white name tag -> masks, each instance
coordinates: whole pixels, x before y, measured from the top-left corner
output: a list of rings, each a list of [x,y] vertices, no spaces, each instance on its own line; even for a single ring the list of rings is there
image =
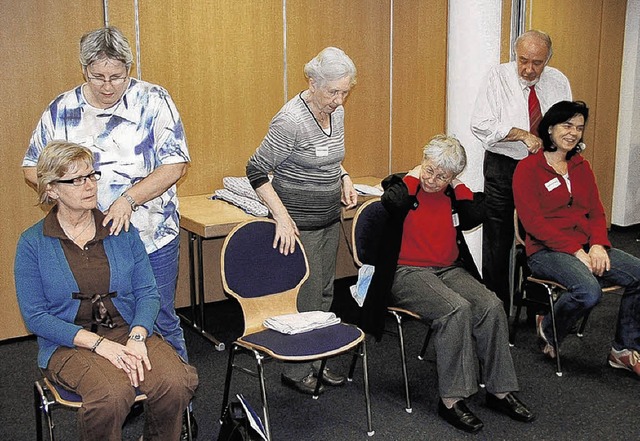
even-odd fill
[[[556,177],[552,179],[545,183],[545,186],[549,192],[558,187],[561,185],[559,179]]]
[[[452,215],[453,225],[454,227],[458,227],[460,223],[459,222],[459,217],[458,213],[454,212]]]
[[[328,156],[328,146],[319,146],[315,148],[315,153],[317,157],[324,157]]]

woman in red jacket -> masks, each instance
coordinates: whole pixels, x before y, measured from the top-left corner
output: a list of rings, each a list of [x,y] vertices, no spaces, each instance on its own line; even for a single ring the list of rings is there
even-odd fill
[[[538,277],[555,281],[568,288],[568,292],[562,295],[554,305],[559,345],[578,320],[585,316],[602,298],[601,286],[620,285],[625,288],[621,301],[615,335],[609,357],[611,367],[629,370],[640,376],[640,260],[611,246],[607,236],[606,219],[593,173],[588,162],[579,154],[583,148],[582,137],[588,116],[588,108],[584,102],[562,101],[549,108],[538,127],[544,150],[521,161],[515,171],[513,183],[514,198],[519,217],[526,231],[526,249],[531,272]],[[557,353],[552,340],[551,318],[547,316],[537,316],[537,332],[543,343],[543,352],[552,359]]]

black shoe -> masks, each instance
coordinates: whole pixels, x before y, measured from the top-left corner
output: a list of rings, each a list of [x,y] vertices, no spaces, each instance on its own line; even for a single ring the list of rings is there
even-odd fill
[[[457,428],[470,433],[475,433],[482,429],[484,425],[481,420],[474,415],[467,407],[463,400],[459,400],[453,405],[451,409],[447,408],[441,399],[438,405],[438,414],[450,424]]]
[[[497,398],[494,394],[487,393],[486,398],[486,403],[487,407],[502,413],[517,421],[526,422],[534,421],[536,417],[518,397],[512,393],[508,393],[505,398],[501,399]]]
[[[344,385],[346,381],[346,377],[340,375],[331,371],[326,367],[323,372],[322,379],[322,384],[329,386],[336,387]],[[318,377],[314,373],[314,377]]]
[[[185,441],[189,440],[188,434],[187,417],[187,410],[183,414],[182,425],[182,429],[180,439],[180,441]],[[192,439],[195,440],[198,434],[198,426],[196,420],[192,411],[189,411],[190,420],[191,424],[191,429]]]
[[[314,395],[317,383],[317,379],[311,374],[305,377],[301,380],[297,381],[288,377],[281,373],[281,380],[283,384],[297,391],[305,394]],[[319,394],[324,391],[324,386],[321,384],[319,388]]]

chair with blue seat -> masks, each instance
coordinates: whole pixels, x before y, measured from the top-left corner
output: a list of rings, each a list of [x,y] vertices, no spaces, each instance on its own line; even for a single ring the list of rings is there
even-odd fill
[[[36,422],[36,433],[38,441],[43,441],[43,415],[47,426],[48,436],[50,441],[55,441],[55,425],[53,417],[53,407],[60,406],[70,409],[79,409],[83,404],[81,396],[64,388],[60,385],[52,382],[44,376],[43,379],[35,381],[34,386],[34,406]],[[187,435],[189,441],[192,440],[190,412],[186,412]],[[146,395],[138,391],[135,400],[135,404],[141,404],[147,399]]]
[[[380,240],[385,236],[385,225],[389,215],[381,202],[380,198],[374,198],[367,201],[357,209],[352,226],[352,243],[354,260],[357,266],[370,265],[375,266],[379,254]],[[415,312],[400,307],[389,306],[386,311],[394,318],[397,328],[397,334],[399,342],[406,403],[405,411],[412,413],[407,367],[403,325],[406,320],[413,320],[420,321],[421,317]],[[432,331],[429,327],[418,359],[423,360]]]
[[[362,360],[368,435],[373,435],[370,402],[365,335],[358,327],[343,323],[298,334],[284,334],[265,327],[262,323],[268,318],[280,315],[297,313],[297,298],[300,287],[308,277],[309,268],[302,244],[297,239],[295,251],[286,255],[280,253],[278,249],[272,247],[275,233],[275,222],[267,219],[256,219],[247,221],[235,227],[224,241],[221,254],[221,275],[225,291],[239,302],[244,316],[244,333],[231,344],[223,396],[222,412],[228,404],[232,376],[235,369],[258,378],[260,387],[266,435],[271,440],[271,428],[263,364],[265,360],[278,360],[284,362],[321,361],[314,398],[318,398],[321,379],[327,358],[354,350]],[[249,354],[256,361],[256,371],[236,364],[236,357],[240,354]]]

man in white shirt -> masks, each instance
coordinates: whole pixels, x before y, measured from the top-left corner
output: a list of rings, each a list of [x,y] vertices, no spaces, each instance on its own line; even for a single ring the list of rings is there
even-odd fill
[[[485,149],[484,170],[486,202],[489,211],[487,220],[483,223],[483,258],[482,273],[485,284],[501,298],[508,315],[510,311],[509,259],[514,237],[513,218],[514,207],[512,187],[512,177],[518,161],[537,152],[543,145],[537,133],[537,124],[546,111],[558,101],[572,100],[570,85],[566,76],[556,69],[547,65],[552,55],[552,45],[550,37],[546,33],[531,29],[519,36],[515,44],[516,60],[496,66],[489,71],[487,78],[477,97],[471,120],[471,130],[482,143]]]

